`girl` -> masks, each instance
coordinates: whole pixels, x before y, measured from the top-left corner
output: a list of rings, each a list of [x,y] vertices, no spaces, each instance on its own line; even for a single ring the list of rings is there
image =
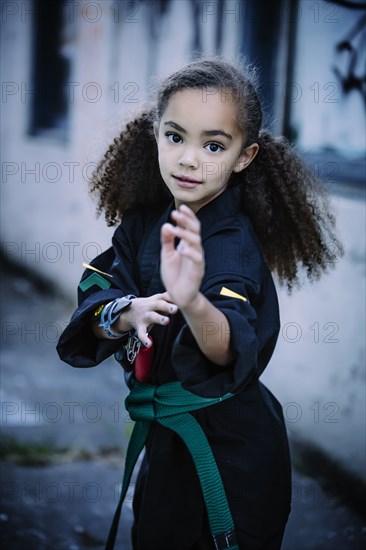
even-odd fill
[[[109,226],[122,219],[113,236],[113,246],[94,260],[86,270],[79,286],[79,305],[57,346],[61,358],[75,367],[93,367],[115,352],[126,369],[134,365],[129,384],[132,390],[125,403],[136,423],[128,451],[123,488],[125,492],[133,465],[142,447],[147,447],[134,491],[133,549],[140,550],[234,549],[279,550],[290,511],[291,491],[291,469],[287,436],[280,403],[259,380],[273,353],[280,328],[277,298],[271,271],[291,290],[298,282],[298,266],[302,263],[310,280],[317,279],[343,252],[334,232],[334,219],[315,179],[283,139],[275,139],[261,128],[262,112],[254,86],[247,74],[222,60],[197,60],[165,79],[158,92],[156,104],[136,117],[112,143],[92,178],[91,191],[99,196],[99,212],[104,211]],[[113,548],[120,506],[106,547]],[[133,348],[142,345],[134,363]],[[141,360],[149,355],[151,365]]]

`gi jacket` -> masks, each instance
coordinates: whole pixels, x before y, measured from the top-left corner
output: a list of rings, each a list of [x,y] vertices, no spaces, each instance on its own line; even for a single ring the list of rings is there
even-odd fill
[[[230,368],[214,365],[203,355],[181,315],[172,316],[167,327],[154,326],[151,333],[154,343],[154,359],[152,383],[158,384],[179,379],[185,388],[204,396],[217,396],[229,392],[238,393],[252,380],[259,378],[272,355],[280,328],[277,296],[271,275],[263,259],[261,250],[249,218],[239,210],[239,189],[234,188],[228,190],[198,211],[202,229],[202,241],[206,265],[204,278],[200,290],[209,300],[225,314],[229,321],[231,333],[231,346],[236,357]],[[79,306],[61,337],[57,348],[61,358],[74,367],[90,367],[96,365],[115,352],[121,345],[120,341],[99,340],[92,334],[91,323],[93,313],[99,305],[125,295],[147,296],[166,291],[160,279],[160,228],[164,222],[170,221],[171,204],[162,212],[149,212],[147,208],[126,213],[113,238],[113,246],[93,260],[90,265],[112,276],[104,276],[87,269],[81,278],[87,290],[78,289]],[[203,338],[229,338],[222,327],[207,323],[203,328]]]
[[[151,334],[155,350],[150,383],[157,385],[179,379],[185,389],[206,397],[217,397],[229,392],[236,395],[218,405],[193,413],[203,428],[214,452],[224,483],[234,519],[243,537],[262,537],[266,532],[273,533],[288,517],[291,496],[289,452],[281,405],[267,388],[258,380],[273,354],[280,327],[277,295],[274,284],[249,218],[240,209],[240,190],[236,187],[228,189],[198,211],[205,259],[205,272],[200,291],[225,314],[230,325],[230,343],[234,359],[230,365],[222,367],[211,362],[200,350],[181,313],[172,316],[167,326],[154,325]],[[87,269],[84,273],[78,291],[79,306],[56,346],[61,359],[76,367],[90,367],[96,365],[115,352],[122,344],[120,340],[100,340],[94,336],[91,326],[92,315],[99,305],[128,294],[142,297],[165,292],[160,276],[160,227],[171,218],[173,203],[158,211],[144,208],[127,212],[113,236],[112,247],[92,261],[91,265],[112,276],[96,274]],[[135,515],[139,521],[134,534],[141,548],[163,550],[166,535],[186,542],[187,546],[200,538],[205,514],[200,490],[191,459],[183,445],[174,434],[156,424],[151,431],[146,455],[135,493]],[[208,322],[203,328],[203,338],[228,338],[224,328]],[[159,494],[159,514],[156,510],[156,490]],[[188,509],[182,504],[187,500],[191,503]],[[177,516],[182,520],[177,527]]]

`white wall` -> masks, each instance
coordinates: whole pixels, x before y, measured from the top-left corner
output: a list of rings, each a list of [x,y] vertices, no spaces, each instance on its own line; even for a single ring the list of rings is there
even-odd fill
[[[272,390],[282,403],[289,433],[318,446],[349,470],[366,480],[366,452],[365,421],[366,417],[365,366],[365,234],[365,205],[360,199],[337,197],[333,200],[337,215],[339,233],[345,247],[345,255],[339,262],[336,269],[314,284],[305,284],[302,290],[289,297],[283,289],[279,291],[282,327],[274,357],[261,379]]]
[[[347,76],[354,53],[357,60],[353,69],[357,78],[365,74],[366,52],[364,46],[364,27],[362,32],[353,31],[364,14],[363,10],[348,9],[325,1],[311,2],[304,0],[299,2],[297,44],[294,80],[291,90],[292,105],[294,117],[294,124],[299,133],[298,143],[302,149],[315,150],[326,147],[333,149],[350,158],[364,157],[366,143],[365,136],[365,101],[360,91],[353,90],[347,95],[343,94],[341,85],[334,69],[338,69],[342,75]],[[339,42],[349,40],[354,52],[343,50],[337,53],[335,47]]]

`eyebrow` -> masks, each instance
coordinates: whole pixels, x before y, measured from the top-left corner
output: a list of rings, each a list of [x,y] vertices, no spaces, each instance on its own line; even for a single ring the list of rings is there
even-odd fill
[[[230,140],[232,140],[233,139],[231,135],[224,131],[219,129],[215,130],[206,130],[202,132],[202,135],[211,136],[221,135],[225,137]],[[164,125],[168,125],[174,128],[182,133],[187,133],[185,129],[183,128],[178,124],[172,121],[168,121],[164,123]]]

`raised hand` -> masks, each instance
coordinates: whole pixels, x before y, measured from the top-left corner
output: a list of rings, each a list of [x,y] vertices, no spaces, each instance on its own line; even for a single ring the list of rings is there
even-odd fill
[[[201,241],[200,222],[192,210],[187,205],[181,205],[178,210],[172,212],[172,219],[176,222],[177,226],[167,223],[164,224],[161,229],[161,278],[172,301],[181,308],[189,307],[197,297],[199,292],[204,273],[204,256]],[[180,239],[179,245],[175,249],[175,241],[176,237]]]

